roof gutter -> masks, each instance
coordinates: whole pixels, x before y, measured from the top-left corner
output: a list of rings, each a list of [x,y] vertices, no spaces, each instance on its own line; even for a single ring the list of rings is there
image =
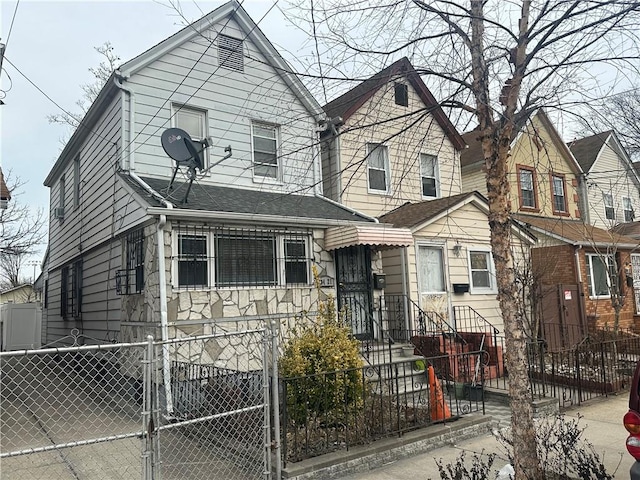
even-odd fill
[[[146,212],[150,215],[155,215],[166,214],[167,216],[199,220],[218,220],[234,222],[256,222],[264,224],[270,224],[282,226],[283,222],[283,217],[279,215],[256,214],[216,211],[191,210],[177,209],[168,210],[161,207],[149,207]],[[344,220],[298,217],[287,217],[287,223],[302,225],[309,227],[325,228],[331,226],[341,226],[352,225],[355,223],[365,223],[354,220]],[[379,223],[376,219],[364,215],[357,212],[353,211],[354,214],[358,214],[370,219],[375,223]]]
[[[376,218],[365,214],[331,199],[315,193],[315,196],[329,202],[346,210],[350,212],[355,215],[359,215],[374,222],[375,223],[379,223],[379,220]],[[352,222],[346,221],[350,223]]]

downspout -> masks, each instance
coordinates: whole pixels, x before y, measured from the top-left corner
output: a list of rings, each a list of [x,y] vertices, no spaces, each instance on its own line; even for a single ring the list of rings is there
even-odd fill
[[[167,308],[166,268],[164,250],[164,227],[166,223],[166,215],[161,215],[157,224],[157,230],[159,289],[161,335],[163,344],[162,349],[162,369],[167,411],[167,415],[171,417],[173,414],[173,407],[170,376],[169,347],[167,342],[169,337],[168,327]]]
[[[129,166],[128,170],[133,171],[135,170],[135,151],[134,142],[135,137],[134,133],[135,127],[135,96],[131,88],[124,87],[123,83],[121,83],[127,79],[117,70],[114,79],[115,85],[129,97],[129,124],[126,147],[127,155],[122,157],[121,166],[123,170],[127,170],[125,160],[128,159]],[[122,140],[124,140],[124,117],[125,113],[123,108],[122,116],[123,118],[123,127]],[[122,103],[124,108],[124,96]],[[125,151],[123,144],[123,155]]]
[[[575,248],[574,252],[575,258],[575,262],[577,273],[577,279],[579,283],[582,283],[582,278],[580,266],[580,261],[579,252],[582,248],[583,247],[579,245]]]
[[[588,196],[587,175],[583,173],[580,177],[579,186],[578,198],[579,200],[578,205],[581,212],[581,216],[584,223],[588,225],[591,224],[590,219],[590,214],[588,206],[589,204]]]
[[[162,347],[162,374],[164,386],[167,416],[171,417],[173,413],[173,406],[171,386],[170,368],[168,338],[169,340],[167,308],[166,261],[165,263],[164,230],[167,221],[166,215],[161,214],[156,228],[157,240],[159,286],[160,320]],[[164,203],[167,209],[172,209],[173,205],[165,200],[161,195],[154,190],[135,173],[135,148],[134,144],[135,114],[135,99],[134,92],[129,88],[125,88],[122,82],[127,79],[117,70],[114,80],[115,85],[122,91],[128,95],[129,101],[129,123],[126,150],[123,145],[123,156],[121,163],[122,170],[126,170],[126,163],[124,159],[128,157],[129,175],[154,197]],[[123,107],[122,118],[123,122],[122,137],[124,143],[124,119],[125,113]],[[122,105],[125,104],[123,95]],[[125,150],[128,156],[124,156]]]

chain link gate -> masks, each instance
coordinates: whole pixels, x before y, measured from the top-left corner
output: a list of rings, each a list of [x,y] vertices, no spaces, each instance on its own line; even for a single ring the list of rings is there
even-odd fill
[[[269,378],[270,354],[277,339],[266,327],[218,334],[156,342],[150,337],[147,342],[59,348],[0,353],[0,462],[3,479],[163,479],[271,479],[271,430],[269,422]]]

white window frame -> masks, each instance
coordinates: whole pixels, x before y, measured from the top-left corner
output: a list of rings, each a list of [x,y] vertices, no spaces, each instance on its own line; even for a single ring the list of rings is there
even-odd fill
[[[421,179],[420,186],[421,190],[422,198],[438,198],[441,196],[439,174],[439,166],[438,157],[435,155],[420,153],[420,171]],[[428,196],[424,194],[423,179],[433,179],[435,182],[435,196]],[[429,176],[425,174],[423,167],[423,159],[428,159],[433,161],[433,176]]]
[[[614,258],[612,254],[585,253],[585,264],[587,271],[588,280],[587,285],[589,292],[589,298],[598,299],[607,299],[611,297],[611,285],[610,270],[614,265]],[[595,295],[594,289],[593,262],[592,258],[598,258],[599,260],[603,260],[603,256],[606,260],[607,273],[606,278],[608,295]]]
[[[64,210],[65,206],[66,188],[66,180],[65,175],[62,175],[59,182],[59,192],[58,207]]]
[[[216,285],[216,263],[218,254],[215,250],[216,233],[225,233],[213,231],[194,231],[190,229],[178,229],[172,236],[172,252],[174,252],[171,267],[172,286],[174,290],[238,290],[262,288],[278,288],[290,286],[308,287],[314,283],[311,272],[311,260],[313,253],[311,249],[311,234],[304,232],[290,235],[282,233],[264,231],[265,236],[274,236],[276,267],[275,272],[277,276],[275,284],[271,285]],[[179,270],[179,239],[181,235],[206,237],[207,285],[180,285]],[[286,276],[285,240],[303,240],[306,258],[306,269],[307,283],[288,283]],[[253,238],[250,234],[247,238]]]
[[[389,147],[381,143],[371,142],[367,142],[366,147],[367,173],[366,178],[368,192],[373,194],[384,195],[388,195],[390,192],[390,170],[389,151]],[[385,175],[385,190],[371,188],[369,177],[369,170],[384,171]],[[384,168],[382,169],[376,167],[372,167],[370,163],[371,153],[377,148],[381,148],[385,155],[383,159],[384,163]]]
[[[627,197],[625,196],[622,201],[623,205],[624,221],[626,222],[630,222],[634,221],[635,215],[632,199],[631,197]]]
[[[603,193],[603,200],[605,217],[603,217],[607,220],[614,220],[615,222],[616,216],[615,207],[614,202],[613,195],[609,193]],[[610,208],[612,212],[612,217],[610,218],[607,214],[607,209]]]
[[[521,167],[517,169],[519,194],[521,204],[520,207],[524,209],[528,209],[530,210],[538,208],[536,191],[535,182],[536,180],[534,171],[531,169]],[[524,173],[530,175],[531,189],[523,189],[524,182],[522,180],[522,174]],[[524,191],[531,192],[531,198],[533,202],[533,205],[524,205]]]
[[[276,124],[255,120],[252,120],[250,124],[251,150],[253,180],[259,182],[265,182],[280,183],[282,175],[281,154],[281,149],[280,126]],[[256,151],[255,144],[255,138],[264,138],[268,140],[275,140],[276,144],[276,161],[275,165],[276,169],[276,176],[273,177],[261,175],[257,175],[255,169],[256,165],[264,165],[271,166],[271,164],[263,163],[257,163],[255,156]],[[253,131],[255,126],[268,129],[273,129],[275,138],[271,138],[258,135]]]
[[[552,205],[552,211],[559,214],[568,213],[568,204],[565,185],[565,179],[564,175],[556,174],[552,173],[551,175]],[[558,209],[556,203],[556,198],[562,198],[562,209]],[[559,186],[560,187],[560,192],[557,192],[555,188]],[[559,185],[556,182],[557,179],[559,181]]]
[[[440,244],[422,243],[416,243],[416,267],[418,279],[418,283],[420,294],[442,294],[447,292],[447,273],[446,250],[445,245]],[[442,282],[443,290],[425,290],[425,279],[422,277],[420,260],[421,258],[420,251],[421,248],[425,248],[433,250],[440,250],[440,255],[442,271]]]
[[[470,289],[469,294],[490,294],[497,293],[497,283],[495,273],[495,267],[491,250],[490,248],[476,247],[467,247],[468,274]],[[473,270],[471,264],[471,255],[475,253],[483,253],[488,257],[487,268],[490,286],[488,287],[478,287],[474,286],[473,277],[473,271],[481,271],[477,269]]]
[[[187,132],[193,141],[201,141],[208,137],[208,111],[204,109],[182,104],[172,104],[171,113],[171,126],[175,128],[181,128]],[[193,133],[178,125],[178,116],[181,114],[186,114],[197,115],[200,119],[201,124],[200,126],[202,135],[193,135]],[[203,156],[204,161],[203,170],[205,170],[210,166],[209,153],[209,149],[204,149]]]

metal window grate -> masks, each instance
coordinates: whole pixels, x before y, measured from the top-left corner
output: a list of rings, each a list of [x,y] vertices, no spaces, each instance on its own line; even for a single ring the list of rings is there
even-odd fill
[[[174,283],[180,288],[237,287],[272,286],[300,284],[308,285],[311,277],[310,272],[310,233],[305,231],[269,230],[207,226],[180,225],[177,229],[176,250],[173,257],[177,279]]]

